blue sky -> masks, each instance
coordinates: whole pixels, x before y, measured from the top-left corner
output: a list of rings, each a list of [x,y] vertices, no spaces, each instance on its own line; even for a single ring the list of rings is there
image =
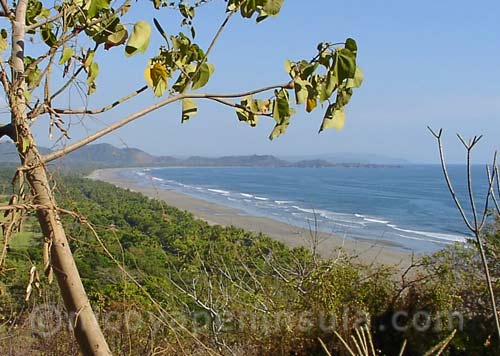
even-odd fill
[[[238,121],[233,111],[212,103],[199,102],[199,114],[185,124],[180,124],[180,105],[176,104],[158,111],[122,129],[100,141],[140,148],[155,154],[174,155],[230,155],[241,154],[308,155],[344,152],[369,153],[404,158],[413,162],[437,162],[436,144],[426,129],[427,125],[445,130],[447,151],[450,162],[462,162],[464,154],[455,137],[457,131],[467,137],[476,134],[484,134],[484,139],[476,154],[476,162],[485,162],[499,146],[500,128],[500,3],[496,1],[479,1],[474,3],[463,1],[384,1],[286,0],[281,14],[258,25],[251,21],[234,18],[223,35],[210,60],[217,68],[210,83],[201,91],[212,92],[234,92],[283,82],[289,79],[283,68],[285,59],[311,58],[318,43],[322,41],[339,42],[348,37],[356,38],[359,47],[358,62],[365,72],[365,83],[355,94],[348,108],[346,126],[342,131],[328,130],[318,135],[323,109],[308,115],[300,108],[285,135],[272,142],[267,139],[274,123],[263,118],[256,129]],[[108,103],[143,85],[143,70],[149,57],[154,56],[162,39],[155,32],[147,54],[125,59],[122,49],[115,49],[98,57],[102,73],[98,80],[98,91],[90,100],[90,107],[96,107]],[[145,94],[111,113],[101,117],[73,118],[71,130],[75,139],[156,101],[151,92]],[[225,15],[223,1],[215,0],[199,10],[196,19],[197,41],[205,47]],[[170,9],[156,13],[147,1],[142,1],[129,13],[127,21],[157,17],[170,34],[178,31],[178,20]],[[41,121],[35,125],[39,144],[52,145],[47,139],[47,122]],[[77,91],[73,90],[59,105],[82,106]]]

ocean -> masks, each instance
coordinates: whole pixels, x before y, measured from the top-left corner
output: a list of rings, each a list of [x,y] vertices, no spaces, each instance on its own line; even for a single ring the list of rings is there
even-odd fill
[[[121,174],[141,185],[174,191],[219,204],[239,209],[247,214],[266,217],[305,228],[331,233],[350,239],[384,240],[404,250],[411,250],[417,253],[426,253],[435,251],[456,242],[464,242],[472,236],[466,228],[445,184],[441,167],[437,165],[409,165],[400,167],[374,168],[171,168],[123,170]],[[457,194],[470,214],[467,191],[466,171],[465,166],[452,165],[449,169]],[[473,171],[478,210],[484,209],[484,198],[487,191],[487,180],[484,167],[474,166]]]

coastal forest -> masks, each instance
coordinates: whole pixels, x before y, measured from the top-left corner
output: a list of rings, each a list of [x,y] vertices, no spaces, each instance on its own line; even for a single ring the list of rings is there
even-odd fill
[[[366,328],[379,355],[398,355],[404,344],[404,355],[422,355],[434,348],[433,354],[442,348],[447,355],[496,355],[497,344],[484,280],[474,244],[453,246],[415,262],[404,272],[395,266],[365,265],[340,249],[334,259],[322,259],[307,248],[289,248],[261,234],[251,233],[235,227],[212,226],[162,202],[109,184],[72,175],[57,175],[56,194],[62,208],[69,213],[63,216],[71,246],[85,286],[111,348],[119,355],[227,354],[248,355],[351,355],[343,342],[356,351],[353,336]],[[58,290],[43,273],[42,235],[34,217],[26,216],[22,231],[13,236],[2,272],[1,287],[1,327],[0,354],[75,355],[79,352],[70,327],[70,316],[65,312]],[[493,277],[499,278],[500,235],[493,229],[488,236],[488,256]],[[12,169],[3,168],[1,177],[2,197],[6,200],[11,192]]]

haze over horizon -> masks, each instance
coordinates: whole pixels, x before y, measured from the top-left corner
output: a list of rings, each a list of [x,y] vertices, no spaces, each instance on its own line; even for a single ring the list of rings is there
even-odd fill
[[[270,119],[262,118],[256,129],[237,121],[234,111],[216,104],[198,101],[199,113],[185,124],[180,125],[180,105],[174,104],[135,122],[98,142],[108,142],[120,147],[127,146],[140,148],[152,154],[184,156],[197,155],[221,156],[226,155],[265,154],[280,156],[310,156],[348,152],[356,154],[368,153],[404,159],[416,163],[438,163],[436,143],[425,127],[443,128],[449,163],[463,163],[466,155],[454,134],[458,132],[467,137],[482,133],[484,137],[474,156],[475,163],[489,162],[498,145],[496,139],[500,134],[500,68],[497,63],[500,56],[500,45],[497,40],[500,30],[497,15],[500,11],[500,2],[482,1],[474,7],[464,1],[425,1],[414,3],[395,1],[350,1],[339,8],[336,2],[321,0],[307,3],[287,0],[278,18],[271,18],[258,25],[235,17],[221,38],[210,60],[216,66],[216,72],[203,92],[235,92],[287,81],[288,77],[283,68],[286,59],[310,58],[320,41],[339,42],[350,36],[357,40],[359,48],[358,60],[365,73],[365,83],[355,94],[348,108],[345,128],[341,131],[329,130],[317,135],[323,109],[310,115],[299,109],[285,135],[271,142],[267,138],[274,124]],[[148,53],[125,60],[122,49],[114,49],[97,58],[102,76],[97,79],[98,90],[88,101],[91,108],[106,105],[144,85],[143,70],[149,58],[155,55],[162,38],[154,31]],[[70,131],[74,140],[157,101],[150,91],[98,119],[89,116],[72,118]],[[197,40],[202,46],[206,46],[223,18],[223,1],[201,7],[196,14]],[[35,124],[38,144],[51,147],[55,141],[49,142],[46,119]],[[178,20],[167,10],[159,19],[169,34],[178,32]],[[83,107],[78,93],[75,89],[72,94],[56,103],[61,107]],[[130,22],[143,18],[149,20],[151,3],[144,1],[142,14],[129,16]]]

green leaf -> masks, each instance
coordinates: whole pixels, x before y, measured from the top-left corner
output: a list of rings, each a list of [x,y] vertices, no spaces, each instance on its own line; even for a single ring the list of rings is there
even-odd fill
[[[41,35],[44,42],[50,47],[54,46],[57,42],[56,36],[54,34],[51,30],[51,26],[44,26],[41,30]]]
[[[99,73],[99,67],[97,63],[96,62],[92,62],[92,63],[89,67],[88,71],[87,84],[89,84],[89,85],[94,82]]]
[[[325,129],[334,128],[340,131],[344,127],[345,121],[345,113],[343,109],[337,109],[335,104],[333,104],[328,107],[323,120],[320,130],[320,132]]]
[[[299,78],[295,80],[294,85],[296,104],[299,105],[303,104],[306,100],[308,96],[308,91],[307,86],[309,85],[310,87],[310,83],[306,81]]]
[[[69,61],[69,59],[73,56],[74,52],[74,50],[73,49],[68,47],[64,49],[60,59],[59,62],[60,65],[64,64]]]
[[[343,88],[338,90],[337,94],[336,103],[336,107],[338,108],[342,108],[348,104],[351,98],[353,93],[352,89],[345,89]]]
[[[356,71],[353,79],[348,79],[347,84],[347,88],[359,88],[361,85],[364,79],[364,74],[360,67],[356,67]]]
[[[267,0],[263,8],[263,10],[267,15],[271,16],[275,16],[279,13],[284,2],[284,0]]]
[[[23,137],[22,140],[22,144],[21,149],[22,153],[26,153],[29,147],[31,147],[31,140],[27,137]]]
[[[347,38],[345,44],[345,48],[349,49],[352,53],[356,54],[358,49],[357,44],[355,40],[351,38]]]
[[[211,75],[215,70],[215,67],[211,64],[203,63],[205,64],[202,64],[193,80],[192,86],[192,90],[195,90],[200,88],[206,85]]]
[[[273,117],[277,123],[269,137],[270,140],[272,140],[285,132],[289,124],[291,115],[294,115],[294,110],[290,108],[289,96],[287,91],[283,89],[274,92],[276,98],[273,104]]]
[[[127,57],[133,56],[139,52],[144,53],[147,49],[149,45],[151,33],[151,27],[148,22],[144,21],[140,21],[135,24],[131,35],[130,36],[125,48],[125,52]]]
[[[301,77],[302,79],[306,79],[312,75],[316,70],[318,67],[318,63],[311,64],[307,63],[303,68]]]
[[[23,93],[27,103],[29,103],[31,100],[31,95],[29,91],[28,90],[24,90],[24,92]]]
[[[181,122],[183,122],[189,120],[191,116],[193,116],[197,114],[197,106],[194,100],[190,99],[183,99],[182,102],[182,118]]]
[[[337,87],[338,83],[338,78],[335,70],[331,70],[327,73],[326,80],[324,90],[324,96],[325,100],[326,100],[331,97],[331,96]]]
[[[286,90],[282,89],[275,92],[276,99],[273,108],[273,116],[277,123],[280,124],[285,121],[288,120],[291,115],[290,113],[290,109],[288,93]]]
[[[94,62],[95,51],[91,50],[89,50],[86,57],[84,61],[84,66],[87,70],[88,69],[90,65]]]
[[[341,48],[343,49],[338,50],[337,57],[338,72],[339,82],[341,82],[345,79],[354,78],[356,70],[356,59],[354,53],[350,50],[346,48]]]
[[[95,17],[101,10],[109,8],[110,2],[110,0],[90,0],[90,5],[87,12],[88,15],[91,19]]]
[[[152,67],[147,66],[145,73],[146,80],[153,88],[154,95],[158,97],[164,96],[163,95],[166,90],[168,86],[168,72],[164,65],[160,63],[154,63]]]
[[[287,128],[289,125],[289,120],[280,124],[276,124],[274,128],[269,137],[270,140],[272,140],[285,133]]]
[[[236,109],[236,113],[239,120],[240,121],[247,122],[251,127],[255,127],[257,124],[259,119],[258,116],[255,115],[244,110],[245,109],[238,109],[240,108]]]
[[[121,24],[116,26],[116,32],[113,33],[108,36],[107,36],[105,44],[105,49],[108,49],[112,47],[122,45],[127,40],[128,36],[128,32],[126,28],[122,25]]]
[[[28,86],[29,91],[30,90],[38,86],[40,82],[42,73],[38,66],[36,66],[30,70],[25,80]],[[27,68],[34,62],[34,58],[33,58],[29,56],[25,56],[24,58],[25,68]]]

